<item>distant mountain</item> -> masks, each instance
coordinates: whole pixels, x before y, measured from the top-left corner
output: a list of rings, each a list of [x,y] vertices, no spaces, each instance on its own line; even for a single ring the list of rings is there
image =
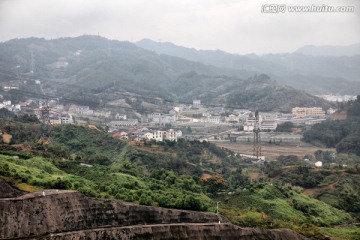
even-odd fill
[[[360,43],[356,43],[358,44],[354,44],[346,46],[317,46],[307,45],[296,50],[295,53],[314,56],[339,56],[337,57],[345,56],[349,56],[360,55]]]
[[[75,100],[86,105],[103,106],[110,102],[115,102],[120,99],[129,99],[128,103],[138,111],[146,110],[144,101],[158,105],[158,98],[170,101],[190,102],[194,99],[199,99],[208,104],[224,104],[231,107],[259,108],[259,110],[269,110],[290,111],[293,106],[321,106],[325,108],[331,106],[328,102],[290,87],[285,87],[278,84],[267,75],[257,74],[249,70],[225,68],[218,67],[167,55],[162,55],[146,50],[128,42],[112,41],[96,36],[82,36],[75,38],[64,38],[52,40],[38,39],[34,38],[13,40],[0,44],[0,71],[3,75],[0,81],[26,78],[36,78],[42,81],[44,93],[61,96],[63,100]],[[33,66],[34,74],[30,74],[30,66]]]
[[[360,68],[357,67],[360,65],[360,55],[337,57],[339,56],[312,56],[299,53],[279,54],[270,54],[262,56],[258,56],[254,54],[248,55],[244,55],[232,54],[221,51],[205,50],[199,50],[178,46],[171,43],[160,43],[147,39],[135,43],[140,47],[157,53],[179,57],[192,61],[194,61],[223,68],[236,69],[260,73],[266,73],[281,84],[285,84],[314,94],[334,93],[339,94],[357,94],[360,90]]]

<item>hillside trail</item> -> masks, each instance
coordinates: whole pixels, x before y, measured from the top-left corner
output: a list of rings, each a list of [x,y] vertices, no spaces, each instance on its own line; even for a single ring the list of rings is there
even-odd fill
[[[345,176],[345,172],[341,172],[337,177],[337,178],[335,182],[328,185],[323,186],[315,188],[311,188],[305,189],[302,193],[309,196],[310,195],[315,195],[319,193],[324,190],[335,190],[336,188],[336,186],[339,182],[341,178],[341,177]]]

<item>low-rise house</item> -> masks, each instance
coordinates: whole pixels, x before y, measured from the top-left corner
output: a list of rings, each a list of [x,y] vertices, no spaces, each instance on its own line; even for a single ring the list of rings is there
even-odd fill
[[[193,108],[200,108],[201,106],[201,100],[193,100]]]
[[[298,107],[294,107],[296,108],[292,108],[292,114],[298,117],[315,116],[324,116],[325,114],[325,113],[321,107],[304,108]]]
[[[117,121],[113,121],[109,122],[109,125],[114,128],[122,127],[127,126],[135,126],[139,124],[139,123],[138,119],[126,119],[128,120]]]
[[[163,131],[157,130],[159,131],[148,132],[144,134],[145,138],[149,140],[162,141],[167,140],[172,141],[176,141],[180,138],[182,137],[182,131],[176,131],[172,129],[168,129],[170,130]]]
[[[62,115],[61,117],[57,116],[58,117],[54,116],[50,118],[50,124],[54,125],[61,124],[70,124],[74,123],[74,120],[71,115]]]
[[[315,161],[315,166],[318,167],[322,167],[322,162],[321,161],[317,161],[316,163]]]
[[[74,123],[74,121],[71,115],[64,115],[62,116],[61,117],[61,124],[70,124]]]
[[[239,117],[238,115],[230,114],[229,116],[225,118],[226,122],[233,123],[238,123],[239,121]]]
[[[167,114],[155,113],[151,113],[153,114],[148,114],[148,118],[149,122],[156,124],[162,125],[169,124],[170,124],[178,120],[178,115],[176,114]]]
[[[254,131],[255,123],[250,123],[252,122],[248,123],[250,122],[246,122],[244,123],[243,124],[243,128],[245,132],[252,132]]]
[[[220,124],[221,122],[221,116],[210,116],[209,118],[208,116],[208,121],[209,123]]]
[[[76,106],[75,108],[75,112],[76,114],[85,115],[91,115],[95,112],[88,107],[90,106]]]
[[[10,100],[5,100],[4,102],[3,100],[3,105],[6,106],[11,106],[12,105]]]
[[[260,129],[263,131],[275,131],[277,127],[277,125],[276,121],[264,120],[266,121],[262,121],[260,125]]]
[[[329,114],[329,115],[334,113],[338,110],[336,109],[330,108],[327,110],[327,114]]]
[[[117,114],[113,117],[117,120],[127,120],[127,115],[126,114],[122,114],[116,113]]]

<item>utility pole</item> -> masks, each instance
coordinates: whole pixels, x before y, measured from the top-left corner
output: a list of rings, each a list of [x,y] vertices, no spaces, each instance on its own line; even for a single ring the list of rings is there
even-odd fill
[[[260,128],[259,117],[259,113],[257,109],[255,112],[255,118],[254,135],[254,140],[253,155],[257,158],[255,159],[259,159],[260,156],[261,158],[261,145],[260,140],[261,142],[260,133]]]

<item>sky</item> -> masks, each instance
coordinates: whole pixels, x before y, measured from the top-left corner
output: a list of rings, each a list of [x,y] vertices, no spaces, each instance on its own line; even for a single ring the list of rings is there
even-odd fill
[[[305,45],[345,45],[360,43],[360,0],[354,0],[188,0],[0,0],[0,41],[6,41],[14,38],[39,37],[50,39],[62,37],[73,37],[85,34],[100,35],[110,39],[135,42],[145,38],[163,42],[171,42],[182,46],[200,49],[218,49],[232,53],[245,54],[251,53],[260,54],[292,52]],[[354,7],[354,12],[290,12],[288,8],[294,6],[350,6]],[[280,5],[285,6],[285,11],[278,13],[269,13],[269,5]]]

